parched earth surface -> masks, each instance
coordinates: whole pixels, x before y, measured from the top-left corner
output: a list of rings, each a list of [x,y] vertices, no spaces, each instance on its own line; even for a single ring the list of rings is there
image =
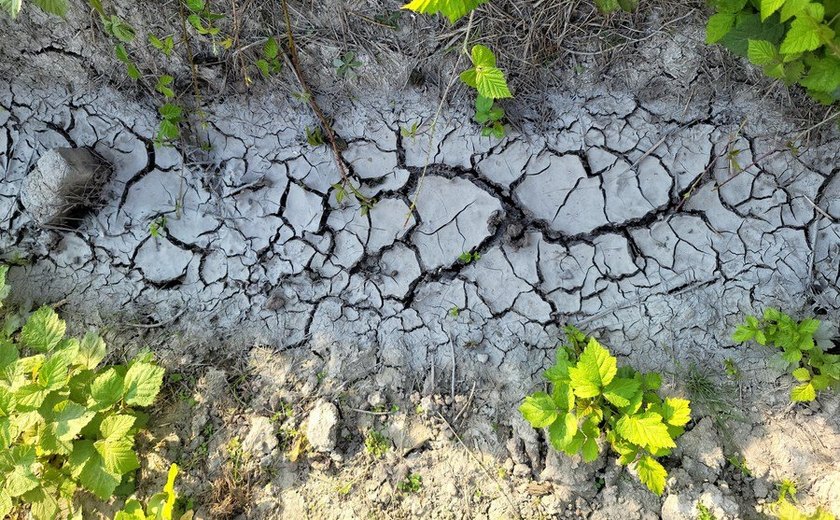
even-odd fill
[[[343,154],[362,193],[377,200],[366,215],[350,195],[339,203],[331,186],[341,180],[329,148],[306,145],[303,129],[315,123],[307,107],[270,91],[215,99],[206,106],[205,148],[153,146],[157,115],[154,105],[104,82],[91,84],[82,49],[20,41],[35,65],[23,71],[10,59],[0,81],[0,250],[19,261],[9,274],[16,302],[55,303],[76,323],[105,326],[118,339],[151,345],[171,371],[189,373],[191,385],[176,383],[150,436],[143,474],[152,482],[171,459],[187,467],[183,480],[201,516],[271,518],[693,518],[701,501],[720,518],[755,518],[782,478],[796,479],[805,508],[823,505],[840,515],[840,399],[827,392],[811,405],[789,405],[790,377],[774,367],[770,350],[733,345],[728,336],[744,315],[773,305],[793,314],[836,321],[840,303],[840,146],[831,126],[806,134],[773,104],[745,85],[725,94],[694,90],[691,54],[676,62],[659,39],[649,46],[665,50],[622,89],[599,81],[545,92],[540,106],[553,116],[539,125],[526,119],[502,140],[484,138],[457,105],[446,109],[432,139],[428,126],[438,103],[437,93],[416,89],[371,92],[331,105],[336,130],[347,144]],[[515,411],[524,394],[537,388],[568,322],[607,343],[623,364],[666,373],[666,391],[695,399],[695,417],[677,452],[666,460],[670,485],[662,499],[650,494],[609,455],[590,465],[555,454]],[[71,227],[37,227],[19,198],[23,181],[46,150],[88,146],[114,167],[100,202]],[[367,455],[361,443],[371,429],[384,432],[392,447],[382,460]],[[424,477],[419,492],[400,492],[396,485],[411,472]],[[303,431],[313,446],[299,457],[289,455]],[[727,358],[739,368],[741,378],[730,382],[722,372]],[[717,397],[696,396],[698,378],[708,382]],[[733,467],[730,458],[744,457],[750,476]],[[664,74],[673,80],[670,93],[655,83]],[[413,138],[400,131],[416,122],[422,127]],[[481,257],[466,264],[458,256],[473,250]]]

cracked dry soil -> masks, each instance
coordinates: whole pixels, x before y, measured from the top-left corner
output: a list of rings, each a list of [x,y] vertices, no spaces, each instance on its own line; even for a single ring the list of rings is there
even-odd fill
[[[827,392],[811,405],[789,405],[790,378],[770,365],[770,350],[733,345],[728,336],[744,314],[774,305],[792,314],[836,321],[840,303],[840,149],[836,127],[800,144],[797,155],[784,146],[799,129],[774,99],[760,96],[754,84],[732,82],[724,94],[708,87],[695,66],[703,53],[698,27],[686,26],[643,43],[651,60],[620,81],[583,79],[550,88],[539,97],[540,108],[553,115],[538,124],[527,117],[502,140],[482,138],[459,102],[447,107],[432,143],[427,132],[405,138],[400,127],[432,119],[439,97],[438,89],[357,82],[334,87],[328,101],[337,132],[348,144],[343,153],[364,194],[378,201],[366,216],[351,199],[338,204],[330,188],[340,177],[328,148],[306,145],[302,129],[315,123],[307,107],[281,92],[257,85],[252,92],[208,96],[201,136],[211,147],[154,147],[157,112],[152,98],[108,73],[107,48],[83,16],[71,14],[52,34],[37,30],[45,17],[34,11],[16,24],[1,19],[0,80],[0,251],[24,260],[9,272],[17,303],[61,303],[71,325],[104,327],[114,348],[128,352],[150,345],[170,371],[188,375],[170,386],[144,441],[140,490],[155,490],[170,460],[185,467],[179,486],[201,517],[290,518],[693,518],[700,501],[720,518],[757,518],[782,478],[796,479],[804,508],[821,505],[840,515],[840,398]],[[670,474],[665,496],[656,498],[606,454],[593,464],[558,456],[515,410],[524,395],[537,387],[568,322],[602,339],[624,363],[665,373],[667,392],[691,397],[686,379],[701,372],[720,389],[722,404],[695,400],[693,423],[666,465]],[[57,147],[89,147],[114,167],[98,205],[70,227],[38,227],[19,200],[22,183],[42,154]],[[362,442],[371,429],[384,433],[391,447],[381,460],[367,455]],[[399,492],[396,485],[411,473],[423,477],[417,493]],[[431,162],[414,212],[408,211],[431,145]],[[289,454],[306,434],[321,440],[297,458]],[[734,361],[743,377],[730,382],[721,369],[726,358]],[[752,475],[743,475],[726,460],[741,455]],[[334,72],[323,66],[318,87],[328,91]],[[734,149],[745,171],[734,176],[728,153]],[[479,251],[482,258],[467,265],[457,259],[464,251]],[[148,230],[163,217],[166,228],[156,237]],[[376,78],[378,63],[364,60]]]

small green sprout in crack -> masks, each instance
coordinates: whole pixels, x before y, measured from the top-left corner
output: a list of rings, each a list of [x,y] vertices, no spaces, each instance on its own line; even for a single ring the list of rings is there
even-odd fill
[[[157,239],[161,237],[166,230],[167,223],[167,219],[165,215],[162,215],[157,217],[150,223],[149,228],[149,234],[153,239]]]
[[[305,129],[305,135],[306,141],[310,146],[315,147],[323,146],[326,142],[323,133],[322,129],[318,126],[312,127],[312,129],[308,125]]]
[[[422,476],[418,474],[414,473],[410,473],[404,480],[398,483],[397,487],[400,492],[407,493],[416,493],[421,489],[422,485]]]
[[[820,344],[815,338],[821,324],[819,320],[809,318],[798,321],[777,309],[767,307],[761,319],[755,316],[747,316],[744,323],[738,326],[732,337],[735,343],[754,341],[763,346],[774,346],[781,350],[774,359],[773,364],[791,371],[791,375],[800,383],[790,390],[790,399],[794,402],[807,402],[815,400],[818,392],[828,389],[840,387],[840,355],[824,353],[823,347],[830,347],[829,343]]]
[[[326,372],[322,370],[323,371],[319,371],[316,375],[316,378],[319,385],[324,382],[327,376]]]
[[[282,67],[282,63],[279,58],[279,47],[276,39],[271,35],[263,46],[261,58],[254,63],[259,70],[263,77],[267,79],[281,71]]]
[[[401,126],[400,133],[403,138],[409,138],[413,141],[417,137],[420,126],[423,122],[415,122],[408,126]]]
[[[747,465],[746,459],[741,455],[736,454],[727,458],[727,461],[731,466],[739,471],[743,477],[752,477],[752,473]]]
[[[502,122],[505,115],[504,109],[493,99],[478,95],[475,102],[475,109],[474,120],[482,126],[481,136],[486,137],[493,137],[497,139],[502,139],[505,135],[505,128]]]
[[[781,520],[837,520],[833,514],[826,510],[820,507],[814,513],[810,514],[803,512],[796,504],[796,500],[795,496],[798,491],[796,483],[792,480],[784,479],[778,485],[778,499],[768,506],[767,511],[771,517],[777,518]]]
[[[701,502],[696,503],[697,516],[697,520],[717,520],[716,516],[712,513],[706,505]]]
[[[337,485],[335,489],[336,493],[342,496],[349,495],[352,490],[354,482],[350,481],[352,482],[347,482]]]
[[[458,256],[458,260],[462,263],[466,265],[479,260],[481,258],[481,254],[477,252],[465,251]]]
[[[460,309],[456,306],[453,306],[448,312],[448,316],[452,317],[453,318],[458,318],[460,313]]]
[[[743,375],[741,371],[733,359],[728,358],[724,360],[724,369],[727,375],[733,380],[738,381],[742,379]]]
[[[391,442],[386,436],[377,430],[372,429],[368,431],[364,441],[365,452],[375,459],[379,459],[383,457],[391,447]]]
[[[334,59],[333,62],[333,66],[335,69],[338,76],[347,79],[352,80],[357,77],[356,69],[362,66],[362,62],[357,60],[355,52],[351,51],[348,51],[341,56]]]

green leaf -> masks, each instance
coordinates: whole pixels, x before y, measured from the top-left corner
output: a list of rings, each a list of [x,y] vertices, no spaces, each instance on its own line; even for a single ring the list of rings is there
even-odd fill
[[[608,350],[601,346],[595,339],[591,338],[579,358],[576,366],[569,369],[569,374],[573,390],[578,397],[588,398],[600,395],[602,389],[612,381],[617,371],[617,360],[610,355]]]
[[[60,319],[53,309],[47,306],[42,306],[29,317],[21,332],[20,339],[22,343],[34,350],[40,352],[49,352],[59,343],[64,336],[66,331],[66,325],[64,321]]]
[[[553,399],[547,394],[543,392],[537,392],[537,393],[527,396],[519,409],[525,419],[535,428],[542,428],[550,425],[557,419],[559,411]]]
[[[56,414],[50,427],[60,441],[72,441],[81,431],[94,417],[95,413],[87,410],[84,406],[70,401],[64,401],[56,405],[53,410]]]
[[[22,7],[22,0],[0,0],[0,7],[7,11],[12,18],[16,18],[20,11]]]
[[[113,520],[147,520],[147,515],[145,514],[141,503],[135,499],[129,499],[125,504],[122,510],[116,513]],[[158,518],[156,515],[151,518]]]
[[[555,383],[552,390],[552,397],[557,407],[564,411],[568,411],[574,409],[575,396],[569,383],[567,382],[563,382],[561,383]]]
[[[761,0],[760,6],[761,18],[762,22],[765,20],[780,8],[785,2],[785,0]]]
[[[805,18],[796,18],[791,24],[789,29],[781,45],[780,50],[781,54],[789,54],[814,50],[821,46],[820,35],[817,24],[812,20]]]
[[[109,26],[114,37],[124,43],[130,43],[134,40],[136,35],[134,29],[120,18],[113,15],[111,17]]]
[[[588,463],[596,460],[599,454],[599,448],[597,443],[597,439],[588,437],[583,444],[582,449],[582,456],[584,461]]]
[[[777,22],[773,16],[762,23],[758,14],[748,14],[748,10],[736,15],[735,25],[720,41],[721,44],[733,52],[742,56],[747,56],[748,47],[748,43],[750,39],[769,41],[775,45],[779,43],[785,34],[785,25]]]
[[[712,44],[718,42],[733,28],[736,18],[735,14],[725,13],[717,13],[709,18],[706,28],[706,44]]]
[[[109,500],[121,479],[121,475],[116,475],[106,470],[102,458],[94,446],[93,440],[81,440],[74,443],[73,450],[68,460],[72,476],[76,479],[86,488],[102,500]]]
[[[742,343],[750,340],[754,338],[756,334],[756,330],[748,325],[739,325],[736,329],[732,336],[732,341],[736,343]]]
[[[781,10],[780,15],[780,21],[784,22],[794,16],[798,15],[810,2],[810,0],[786,0]]]
[[[154,365],[146,363],[133,363],[129,368],[125,376],[124,385],[124,397],[127,405],[148,406],[152,404],[161,387],[164,373],[164,369]]]
[[[572,413],[567,413],[556,420],[548,427],[549,439],[553,447],[559,451],[565,450],[573,440],[578,431],[577,417]]]
[[[108,408],[120,400],[123,394],[124,383],[124,379],[113,366],[95,378],[91,384],[90,389],[90,393],[89,406],[96,411],[100,411]]]
[[[178,465],[173,463],[170,467],[168,473],[167,481],[163,489],[163,493],[158,493],[149,500],[148,505],[148,511],[149,515],[164,520],[172,520],[173,516],[173,512],[177,495],[174,488],[175,480],[179,471]]]
[[[0,489],[0,517],[5,518],[9,517],[13,507],[12,499],[6,491]]]
[[[493,52],[487,47],[483,45],[474,45],[471,50],[471,61],[476,68],[481,67],[496,67],[496,58]]]
[[[98,334],[91,332],[87,332],[80,343],[80,348],[76,363],[88,369],[92,369],[96,368],[106,355],[106,346],[104,341]]]
[[[616,424],[616,432],[624,438],[633,443],[644,448],[652,449],[665,448],[672,448],[677,447],[670,435],[661,415],[651,412],[647,412],[642,414],[630,416],[622,416]]]
[[[260,71],[264,77],[268,78],[270,75],[270,68],[269,64],[266,60],[262,59],[258,59],[255,64]]]
[[[711,3],[717,12],[726,13],[737,14],[743,10],[748,0],[713,0]]]
[[[105,470],[114,475],[122,475],[140,467],[139,461],[133,449],[133,440],[124,438],[119,438],[115,439],[109,438],[94,442],[95,448],[103,460]]]
[[[56,488],[51,486],[48,488],[42,485],[28,492],[22,497],[24,501],[30,504],[30,511],[33,518],[38,520],[43,519],[50,519],[57,518],[60,509],[59,504],[56,498]],[[56,478],[65,478],[62,476],[56,475]],[[74,517],[75,520],[81,517]]]
[[[463,72],[459,76],[462,82],[471,87],[477,89],[477,73],[475,68],[471,68]]]
[[[789,349],[785,349],[782,353],[782,358],[789,363],[798,363],[802,358],[802,353],[799,349],[791,348]]]
[[[636,464],[635,468],[641,481],[653,492],[658,495],[662,495],[666,483],[667,472],[661,464],[652,457],[648,456],[643,456]]]
[[[263,53],[265,57],[269,60],[273,60],[278,56],[279,50],[278,44],[275,38],[272,36],[268,38],[263,48]]]
[[[819,391],[824,390],[830,386],[831,382],[831,378],[824,374],[818,374],[820,375],[815,375],[811,381],[812,386],[814,387],[815,391]]]
[[[840,85],[840,59],[827,55],[821,58],[815,58],[808,60],[810,68],[806,76],[800,82],[802,85],[811,90],[830,93],[836,90]],[[813,335],[819,327],[819,320],[804,320],[800,326],[800,333]]]
[[[16,464],[10,472],[5,473],[5,481],[3,491],[11,497],[18,497],[29,491],[38,487],[39,483],[38,479],[30,469],[29,465]]]
[[[48,391],[58,390],[66,386],[69,380],[68,366],[68,361],[60,356],[53,355],[39,368],[37,379],[40,386]]]
[[[18,410],[27,411],[35,410],[41,407],[49,392],[45,390],[38,384],[29,384],[19,387],[15,393],[15,398],[18,404]]]
[[[104,439],[115,439],[127,437],[130,431],[134,425],[136,420],[134,416],[122,414],[113,414],[105,418],[100,425],[100,431]]]
[[[662,379],[660,374],[655,372],[643,374],[642,377],[642,385],[645,390],[657,390],[661,387],[662,383]]]
[[[620,7],[618,0],[595,0],[596,5],[601,12],[605,14],[611,13],[619,9]]]
[[[177,105],[171,103],[167,103],[158,108],[159,113],[165,120],[174,121],[179,121],[181,117],[182,113],[182,109]]]
[[[612,382],[604,388],[603,397],[614,405],[620,408],[629,405],[631,400],[636,393],[640,391],[641,383],[635,379],[623,378],[614,378]]]
[[[811,373],[807,368],[801,367],[793,370],[792,374],[794,378],[801,382],[808,382],[811,378]]]
[[[748,40],[748,58],[754,65],[766,65],[778,59],[778,53],[774,45],[768,41],[764,40]],[[753,336],[756,330],[751,330]],[[735,334],[739,334],[737,330]]]
[[[685,399],[669,397],[665,399],[661,407],[663,420],[666,423],[673,426],[684,426],[691,420],[691,415],[690,402]]]
[[[799,385],[792,388],[790,395],[792,401],[797,402],[807,402],[815,400],[816,396],[816,391],[812,383],[807,383],[805,384]]]
[[[453,23],[470,12],[480,5],[489,0],[413,0],[401,7],[418,13],[434,15],[439,13],[445,16]]]
[[[65,18],[68,7],[68,4],[66,0],[33,0],[31,2],[47,13],[59,16]]]
[[[504,74],[500,69],[493,67],[485,67],[476,67],[476,87],[480,95],[494,99],[513,97],[507,85]]]

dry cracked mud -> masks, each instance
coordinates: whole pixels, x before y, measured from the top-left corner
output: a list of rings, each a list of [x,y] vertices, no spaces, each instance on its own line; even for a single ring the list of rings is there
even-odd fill
[[[840,399],[829,393],[810,406],[789,406],[790,377],[772,367],[770,350],[733,345],[728,336],[744,314],[773,305],[796,315],[836,321],[840,303],[840,151],[836,129],[790,150],[786,142],[799,128],[769,101],[736,84],[729,95],[699,92],[674,79],[676,95],[653,96],[642,87],[618,88],[601,81],[572,91],[559,87],[545,93],[540,103],[555,117],[538,125],[527,120],[501,140],[483,138],[456,104],[446,109],[433,141],[427,132],[406,138],[400,128],[433,118],[437,93],[410,89],[366,93],[334,104],[332,114],[352,175],[376,205],[365,215],[351,196],[338,204],[331,186],[341,179],[328,148],[306,145],[302,129],[314,123],[306,106],[273,92],[215,98],[205,109],[207,150],[153,146],[157,115],[154,105],[104,82],[90,83],[83,50],[39,41],[16,43],[32,64],[28,70],[1,52],[0,107],[0,250],[25,260],[9,272],[16,302],[58,302],[80,324],[106,325],[151,345],[173,371],[188,366],[198,375],[192,409],[177,401],[165,410],[173,427],[162,421],[152,440],[169,460],[208,450],[212,455],[183,477],[187,488],[204,498],[218,491],[208,483],[230,462],[230,439],[245,439],[261,482],[245,504],[225,510],[198,503],[201,515],[265,518],[556,518],[693,518],[698,500],[710,506],[719,518],[752,518],[782,477],[798,480],[804,505],[823,504],[840,515]],[[601,338],[625,364],[665,373],[669,392],[686,394],[686,379],[699,371],[721,386],[736,418],[721,422],[714,406],[700,404],[680,450],[667,460],[669,488],[662,500],[649,493],[604,455],[593,465],[556,455],[515,411],[523,396],[536,387],[568,322]],[[41,154],[59,147],[89,147],[114,167],[100,203],[70,227],[39,228],[20,201],[21,186]],[[337,444],[292,463],[273,429],[282,403],[295,403],[297,429],[317,399],[338,405]],[[360,444],[370,428],[383,430],[395,444],[383,461],[371,461]],[[409,471],[423,475],[423,487],[416,495],[393,490]],[[721,370],[726,359],[734,360],[744,377],[728,384]],[[753,476],[739,475],[725,457],[742,454]],[[667,70],[674,65],[659,55],[652,70]],[[457,258],[470,250],[482,257],[467,264]],[[243,373],[249,379],[232,386],[230,375]],[[2,21],[0,32],[26,32]],[[166,221],[157,237],[149,226]]]

